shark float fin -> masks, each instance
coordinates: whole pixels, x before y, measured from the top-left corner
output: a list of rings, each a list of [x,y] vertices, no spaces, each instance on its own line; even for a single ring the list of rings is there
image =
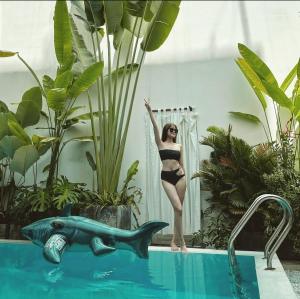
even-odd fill
[[[151,241],[153,235],[160,230],[169,225],[168,223],[164,222],[151,221],[144,224],[136,230],[134,235],[134,239],[127,243],[132,247],[133,250],[139,257],[144,258],[148,258],[148,246],[150,245]]]
[[[90,246],[94,254],[94,255],[98,255],[102,254],[109,253],[115,250],[115,248],[111,247],[105,245],[99,237],[94,237],[91,241]]]
[[[65,236],[60,234],[53,234],[48,240],[44,246],[43,254],[46,259],[50,262],[57,264],[59,264],[61,260],[61,257],[63,253],[67,246],[67,240]]]

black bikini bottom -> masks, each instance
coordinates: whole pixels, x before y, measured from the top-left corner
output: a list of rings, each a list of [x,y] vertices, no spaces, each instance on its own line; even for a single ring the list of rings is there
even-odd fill
[[[161,173],[161,179],[170,183],[174,185],[175,186],[178,181],[183,177],[185,176],[185,174],[181,175],[178,175],[177,173],[180,168],[170,171],[166,171],[162,170]]]

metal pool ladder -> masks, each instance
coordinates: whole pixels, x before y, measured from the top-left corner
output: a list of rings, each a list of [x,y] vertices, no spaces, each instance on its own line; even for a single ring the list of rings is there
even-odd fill
[[[228,254],[231,266],[236,269],[237,265],[235,255],[234,242],[236,238],[245,225],[261,204],[267,201],[276,201],[280,205],[283,210],[283,217],[281,221],[272,235],[266,244],[264,252],[264,256],[267,260],[267,266],[266,270],[273,270],[272,263],[272,259],[277,250],[287,235],[291,228],[294,220],[293,212],[291,207],[288,201],[284,199],[279,196],[270,194],[263,194],[255,199],[255,200],[241,219],[237,224],[233,230],[229,239],[228,246]]]

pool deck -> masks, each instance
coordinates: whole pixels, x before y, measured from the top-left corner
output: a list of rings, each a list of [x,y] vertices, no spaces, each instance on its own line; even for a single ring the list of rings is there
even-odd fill
[[[274,255],[272,262],[272,266],[276,269],[274,270],[265,270],[266,266],[266,259],[263,259],[263,252],[245,251],[236,251],[236,255],[254,256],[255,260],[257,277],[260,295],[260,299],[296,299],[298,298],[294,291],[292,286],[282,265],[277,255]],[[201,249],[189,248],[189,252],[194,253],[226,254],[227,256],[227,251],[223,250]],[[149,249],[156,251],[170,251],[170,247],[156,247],[150,246]]]

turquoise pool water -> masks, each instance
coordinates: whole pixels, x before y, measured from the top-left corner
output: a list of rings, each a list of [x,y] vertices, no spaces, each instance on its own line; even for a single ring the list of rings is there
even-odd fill
[[[58,266],[46,262],[42,256],[42,249],[32,244],[18,244],[0,243],[0,299],[19,299],[23,298],[38,299],[138,299],[218,299],[237,298],[234,291],[233,283],[228,264],[227,255],[195,253],[184,254],[171,252],[149,251],[149,260],[137,258],[133,253],[126,251],[117,251],[109,255],[98,257],[94,257],[91,252],[65,252],[62,263]],[[237,256],[242,275],[243,298],[255,299],[259,297],[254,258],[249,256]]]

